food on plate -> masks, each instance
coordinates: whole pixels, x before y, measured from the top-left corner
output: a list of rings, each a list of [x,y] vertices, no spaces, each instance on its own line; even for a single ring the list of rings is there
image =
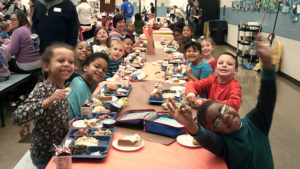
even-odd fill
[[[98,99],[97,98],[93,98],[92,101],[93,101],[92,106],[102,106],[102,102]]]
[[[128,98],[126,97],[122,97],[124,98],[121,98],[116,102],[122,107],[126,104],[128,103]]]
[[[103,130],[99,128],[100,129],[95,130],[93,133],[94,136],[104,136],[111,135],[112,134],[111,130],[108,129],[104,130]]]
[[[107,87],[109,91],[116,91],[118,88],[116,84],[114,83],[110,84],[107,84]]]
[[[89,129],[80,129],[78,130],[73,134],[78,135],[89,135]]]
[[[80,155],[84,153],[87,153],[87,149],[86,145],[76,145],[70,148],[72,153],[72,155]]]
[[[75,146],[78,145],[93,146],[98,146],[98,141],[97,139],[93,137],[89,137],[83,136],[84,137],[80,137],[76,140],[75,141]]]
[[[170,71],[166,71],[166,76],[172,76],[173,73]]]
[[[98,116],[98,118],[113,118],[113,117],[107,114],[102,115]]]
[[[105,108],[106,107],[101,106],[97,106],[93,108],[93,113],[106,113],[111,112]]]
[[[181,72],[181,68],[177,67],[173,69],[175,70],[173,71],[177,72]]]
[[[105,96],[97,95],[97,99],[101,101],[101,102],[110,101],[112,100],[112,96]]]
[[[66,89],[65,87],[65,94],[68,95],[71,91],[71,87],[67,87]]]
[[[133,64],[139,64],[139,61],[136,57],[133,61]]]
[[[195,145],[200,145],[197,141],[197,139],[196,141],[193,137],[192,142],[192,144]]]
[[[166,92],[162,94],[162,97],[165,98],[171,98],[169,97],[173,98],[175,95],[175,93],[167,92]]]
[[[96,127],[100,125],[101,125],[101,119],[89,119],[91,120],[86,120],[85,119],[84,124],[86,124],[87,127],[90,128]]]
[[[172,82],[175,83],[179,83],[180,82],[178,78],[172,78]]]
[[[191,107],[183,103],[178,102],[177,100],[173,100],[173,101],[178,108],[183,108],[191,110]],[[170,98],[167,98],[165,103],[164,103],[161,105],[163,109],[167,110],[168,109],[167,104],[169,101],[170,103]]]
[[[161,98],[162,97],[162,93],[160,89],[155,88],[155,90],[154,88],[150,95],[152,97],[156,97]]]
[[[132,135],[128,136],[127,136],[123,138],[119,139],[118,140],[118,145],[121,146],[129,146],[131,147],[136,146],[140,143],[142,142],[142,138],[137,134]]]
[[[185,80],[188,80],[190,78],[187,76],[183,76],[184,81]]]

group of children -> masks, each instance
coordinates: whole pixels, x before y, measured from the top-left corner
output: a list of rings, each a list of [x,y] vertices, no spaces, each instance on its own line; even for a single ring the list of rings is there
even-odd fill
[[[187,128],[190,133],[203,147],[216,154],[223,157],[229,168],[244,168],[250,166],[265,166],[261,168],[270,168],[273,164],[267,135],[269,131],[276,97],[274,81],[274,72],[270,63],[270,52],[269,47],[262,44],[261,37],[257,39],[257,51],[263,62],[266,70],[263,72],[261,92],[259,97],[259,101],[255,109],[248,114],[244,119],[240,120],[238,113],[241,103],[241,85],[234,77],[238,70],[238,63],[236,57],[229,53],[223,53],[216,60],[213,56],[214,44],[213,40],[209,38],[202,38],[197,41],[193,39],[193,32],[191,26],[184,26],[182,30],[174,30],[174,39],[179,45],[178,50],[182,50],[187,60],[187,73],[191,81],[187,83],[186,92],[186,101],[199,107],[196,124],[188,109],[178,108],[172,100],[168,104],[170,115]],[[92,97],[93,87],[103,80],[113,76],[117,71],[124,57],[133,51],[134,41],[129,35],[123,41],[118,39],[110,40],[108,32],[105,28],[97,28],[94,35],[94,41],[92,45],[85,41],[78,42],[75,49],[65,44],[55,44],[48,47],[42,56],[43,67],[47,75],[47,80],[37,84],[24,103],[15,110],[13,117],[14,123],[20,125],[33,120],[35,127],[32,132],[31,158],[34,164],[40,168],[45,167],[52,155],[50,151],[54,144],[59,145],[68,131],[69,121],[78,115],[81,106]],[[71,82],[71,91],[65,90],[66,82]],[[249,143],[254,145],[252,149],[246,149]],[[257,151],[256,149],[263,145],[265,149]],[[244,133],[250,133],[246,138],[242,137]],[[206,98],[198,98],[198,96],[204,94]],[[264,158],[258,159],[261,154],[265,155]],[[236,157],[244,157],[240,160],[235,160]],[[256,136],[262,143],[255,141]],[[247,156],[242,155],[247,151]],[[242,139],[241,144],[237,142]]]

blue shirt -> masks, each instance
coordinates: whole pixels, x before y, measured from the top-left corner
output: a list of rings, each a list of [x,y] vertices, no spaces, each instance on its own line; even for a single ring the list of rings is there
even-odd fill
[[[189,61],[188,64],[192,69],[192,73],[196,78],[200,80],[200,78],[206,78],[211,74],[213,73],[211,66],[205,61],[203,59],[202,62],[198,65],[192,65]]]
[[[88,85],[81,76],[80,76],[73,78],[72,83],[71,92],[70,92],[68,97],[69,99],[70,107],[69,118],[70,120],[77,116],[80,112],[80,108],[85,102],[85,101],[90,99],[92,95],[90,88]]]
[[[116,61],[112,60],[109,56],[109,65],[108,70],[107,70],[105,79],[113,77],[116,72],[118,71],[119,67],[121,64],[123,60],[124,59],[120,59]]]
[[[1,39],[9,39],[10,38],[9,34],[2,31],[0,31],[0,35]]]
[[[131,19],[132,16],[134,11],[134,6],[131,4],[133,3],[131,3],[127,1],[128,2],[123,2],[121,6],[121,10],[125,11],[124,12],[124,15],[126,19]]]

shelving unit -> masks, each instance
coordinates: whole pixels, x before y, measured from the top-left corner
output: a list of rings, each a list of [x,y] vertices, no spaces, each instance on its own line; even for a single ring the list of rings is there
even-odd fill
[[[259,30],[259,26],[253,25],[249,25],[245,24],[241,25],[241,23],[238,28],[238,35],[237,46],[237,50],[236,52],[238,57],[239,55],[242,59],[242,64],[246,58],[248,61],[248,63],[253,63],[253,62],[257,63],[258,62],[258,58],[256,55],[255,47],[254,42],[255,35],[257,34]],[[240,49],[240,46],[242,46],[242,49]]]

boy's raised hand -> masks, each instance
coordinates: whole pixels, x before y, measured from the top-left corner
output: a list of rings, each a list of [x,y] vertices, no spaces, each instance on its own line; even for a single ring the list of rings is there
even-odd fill
[[[191,132],[193,134],[197,133],[199,129],[197,124],[195,123],[193,119],[192,112],[190,110],[183,108],[181,108],[177,107],[173,100],[170,98],[168,98],[167,101],[167,105],[169,110],[168,112],[172,118],[174,118],[176,121],[185,126],[185,128]]]
[[[265,42],[264,38],[260,35],[257,35],[256,38],[256,52],[257,54],[260,58],[262,62],[264,68],[269,69],[273,68],[272,67],[272,58],[271,47],[269,43],[265,43]]]

